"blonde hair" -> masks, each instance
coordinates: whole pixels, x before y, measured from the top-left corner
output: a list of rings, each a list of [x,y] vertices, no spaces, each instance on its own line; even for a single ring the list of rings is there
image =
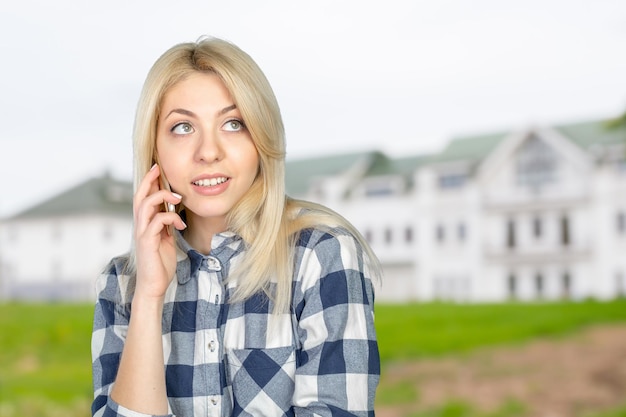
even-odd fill
[[[285,192],[285,134],[279,107],[271,86],[261,70],[249,55],[231,43],[217,38],[203,38],[197,42],[178,44],[167,51],[157,60],[147,75],[138,104],[133,135],[134,147],[134,183],[136,188],[154,163],[156,151],[156,132],[162,99],[172,86],[194,73],[209,72],[218,75],[230,93],[249,131],[259,156],[259,172],[250,189],[227,215],[228,229],[240,235],[248,248],[242,261],[229,278],[237,281],[234,300],[243,300],[263,290],[274,300],[274,312],[286,312],[290,305],[295,243],[300,230],[312,227],[343,227],[353,234],[362,244],[375,272],[380,270],[376,258],[367,244],[355,228],[339,215],[320,205],[288,198]],[[135,254],[132,248],[128,266],[133,275],[135,268]],[[272,281],[276,284],[275,291],[269,291]]]

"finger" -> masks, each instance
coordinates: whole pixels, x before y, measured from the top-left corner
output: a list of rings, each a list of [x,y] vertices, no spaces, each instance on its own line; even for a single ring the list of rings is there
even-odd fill
[[[181,202],[182,200],[182,196],[176,193],[169,191],[167,191],[163,196],[163,202],[165,205],[165,211],[171,212],[175,212],[175,206]]]
[[[158,183],[158,178],[160,174],[160,168],[156,163],[146,174],[140,183],[136,191],[133,199],[134,215],[136,215],[137,211],[141,201],[143,200],[149,195],[159,190]]]
[[[156,238],[161,239],[167,236],[167,228],[171,226],[179,230],[184,230],[187,226],[178,214],[174,213],[161,212],[156,214],[143,231],[142,237],[149,238]]]
[[[158,213],[163,211],[164,202],[173,206],[181,202],[182,198],[180,195],[164,190],[159,190],[151,194],[144,199],[138,204],[135,222],[136,234],[141,235],[148,226],[148,224],[152,222],[152,220]]]

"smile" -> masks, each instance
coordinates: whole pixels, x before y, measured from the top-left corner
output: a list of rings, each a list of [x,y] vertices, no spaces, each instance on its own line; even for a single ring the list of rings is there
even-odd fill
[[[223,183],[229,180],[229,178],[227,177],[218,177],[216,178],[204,179],[198,180],[193,182],[194,185],[199,186],[206,187],[210,187],[218,185]]]

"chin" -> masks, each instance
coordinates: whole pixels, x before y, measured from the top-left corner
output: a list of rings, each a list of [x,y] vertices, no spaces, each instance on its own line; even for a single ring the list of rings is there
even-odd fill
[[[228,210],[224,210],[213,207],[202,207],[198,208],[190,207],[186,207],[187,211],[192,213],[195,216],[204,219],[209,219],[213,218],[222,220],[228,213]]]

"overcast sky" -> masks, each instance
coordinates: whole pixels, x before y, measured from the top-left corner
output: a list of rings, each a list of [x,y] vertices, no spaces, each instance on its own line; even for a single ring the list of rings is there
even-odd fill
[[[288,158],[372,149],[383,150],[393,156],[438,151],[454,136],[521,128],[533,124],[555,124],[614,117],[626,109],[626,0],[426,0],[206,1],[111,0],[106,2],[23,0],[3,6],[0,16],[0,122],[0,173],[4,181],[0,202],[0,218],[11,215],[87,179],[109,171],[117,178],[131,179],[131,135],[136,100],[147,71],[160,54],[176,43],[195,40],[202,35],[211,35],[231,40],[249,53],[266,73],[278,97],[287,129]]]

